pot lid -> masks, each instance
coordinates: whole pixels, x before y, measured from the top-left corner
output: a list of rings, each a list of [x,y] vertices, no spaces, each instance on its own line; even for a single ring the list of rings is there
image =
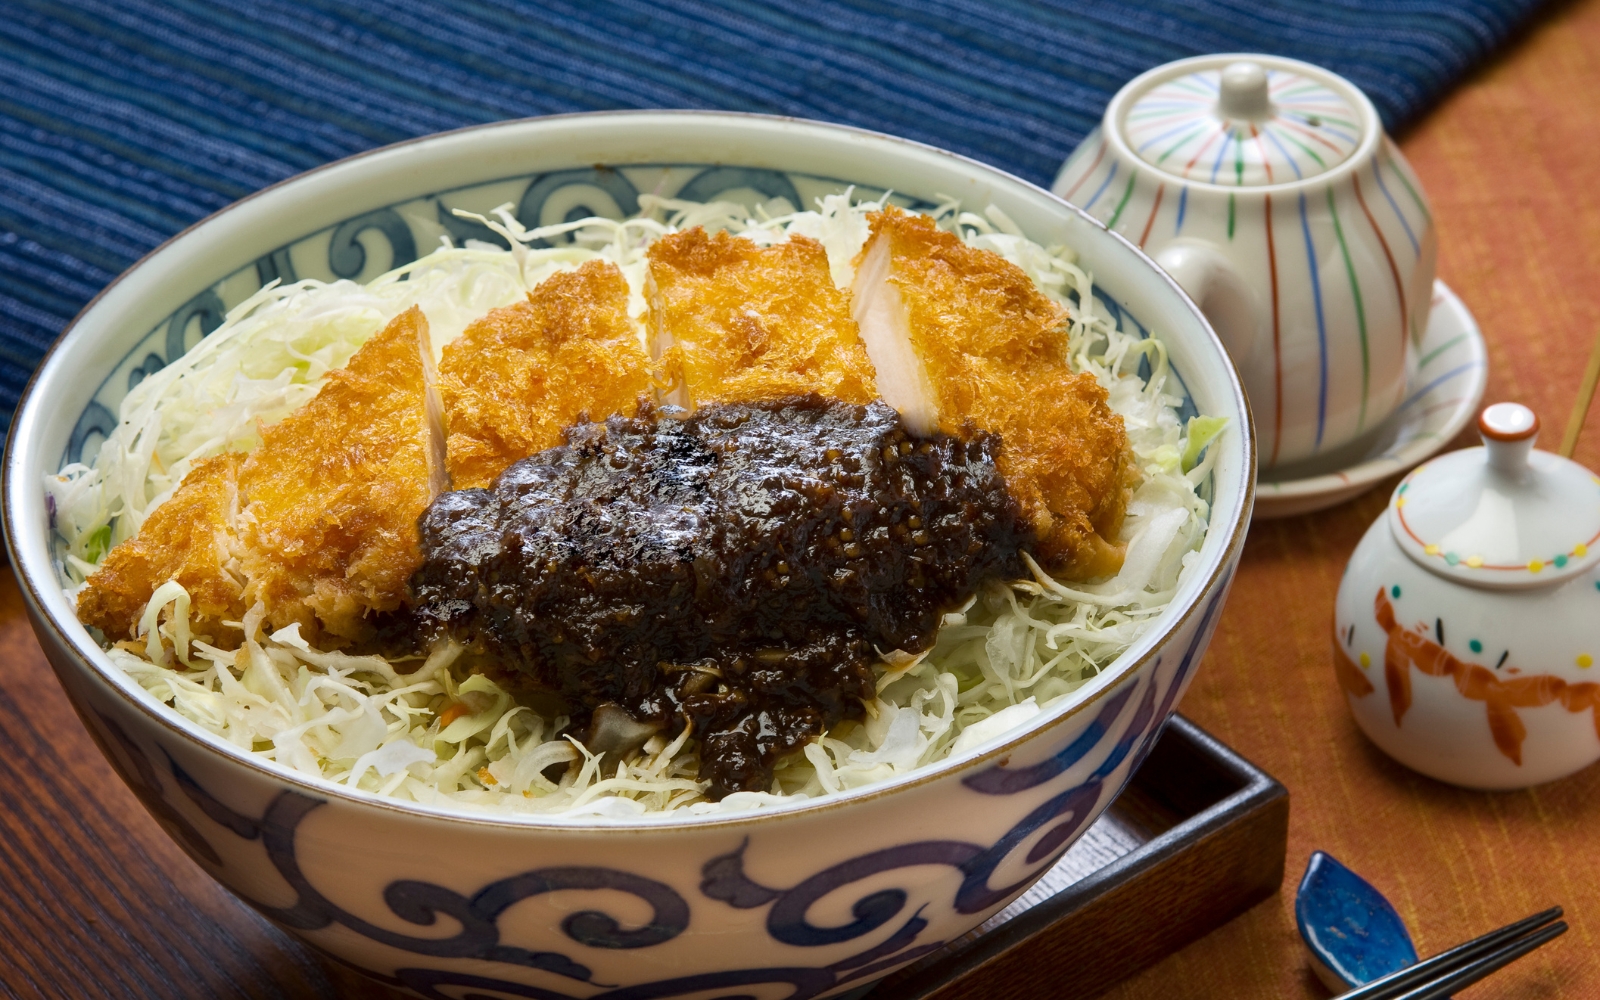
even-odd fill
[[[1324,174],[1350,158],[1362,141],[1364,116],[1342,93],[1307,65],[1305,73],[1242,59],[1220,68],[1203,68],[1156,83],[1132,103],[1121,125],[1128,146],[1148,165],[1189,180],[1239,187],[1287,183]]]
[[[1392,532],[1407,555],[1436,574],[1476,586],[1510,588],[1545,586],[1580,575],[1600,563],[1600,477],[1571,460],[1533,448],[1540,424],[1535,413],[1521,404],[1501,403],[1483,409],[1477,422],[1485,446],[1446,453],[1411,472],[1393,493],[1387,513]]]

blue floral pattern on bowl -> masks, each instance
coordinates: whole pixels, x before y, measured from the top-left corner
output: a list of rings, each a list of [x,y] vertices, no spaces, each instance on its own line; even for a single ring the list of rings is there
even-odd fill
[[[1148,681],[1133,677],[1111,694],[1066,745],[1039,762],[1019,768],[996,764],[964,777],[963,786],[980,797],[1015,797],[1042,788],[1050,793],[994,842],[986,845],[951,839],[912,840],[850,857],[780,888],[747,875],[745,857],[753,838],[747,834],[732,851],[709,857],[699,867],[696,893],[622,867],[556,866],[524,870],[463,892],[416,877],[392,880],[382,889],[381,903],[356,912],[326,896],[300,862],[299,826],[330,801],[292,788],[277,793],[259,816],[246,815],[215,796],[165,749],[147,750],[107,714],[93,716],[91,726],[123,779],[194,860],[228,883],[226,857],[248,841],[259,845],[294,902],[276,906],[239,891],[250,904],[280,925],[305,933],[336,926],[410,957],[383,980],[426,997],[447,1000],[443,987],[482,989],[540,1000],[628,1000],[675,997],[763,984],[789,986],[788,1000],[804,1000],[887,972],[944,946],[948,937],[930,933],[929,903],[907,912],[913,890],[892,885],[856,892],[851,886],[908,868],[948,868],[960,881],[938,904],[961,915],[988,916],[1010,901],[1059,860],[1153,746],[1210,635],[1222,601],[1213,597],[1180,657],[1164,677],[1160,662]],[[594,969],[565,951],[508,944],[499,920],[521,901],[556,892],[621,894],[635,898],[650,914],[635,926],[596,908],[567,913],[557,924],[568,942],[596,950],[649,949],[672,941],[717,907],[765,911],[765,931],[775,942],[799,948],[851,952],[824,964],[726,969],[578,994],[468,970],[462,964],[488,964],[600,988]],[[820,924],[809,916],[815,904],[837,892],[855,896],[847,924]],[[392,929],[397,920],[419,928],[434,927],[442,917],[459,929],[451,936],[425,936]],[[451,967],[427,964],[426,959],[455,959]],[[995,877],[1020,863],[1010,878]]]

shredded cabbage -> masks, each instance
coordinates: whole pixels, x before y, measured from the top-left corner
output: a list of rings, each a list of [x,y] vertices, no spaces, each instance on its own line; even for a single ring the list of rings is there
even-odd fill
[[[1069,696],[1126,650],[1164,609],[1197,559],[1210,508],[1196,488],[1210,475],[1224,421],[1202,416],[1181,424],[1163,344],[1122,331],[1093,294],[1092,279],[1069,248],[1034,244],[996,207],[976,215],[948,198],[933,213],[942,225],[1020,266],[1043,292],[1068,308],[1070,361],[1106,387],[1143,474],[1121,530],[1127,556],[1116,577],[1096,584],[1062,584],[1029,559],[1030,578],[990,587],[945,617],[934,647],[916,657],[897,650],[881,653],[876,697],[861,721],[848,720],[778,765],[771,789],[706,801],[692,733],[654,738],[623,760],[605,760],[577,740],[566,717],[543,718],[481,674],[460,675],[455,644],[404,661],[316,650],[292,627],[268,634],[260,604],[240,622],[247,638],[235,652],[216,649],[189,634],[188,595],[175,581],[158,588],[140,625],[143,642],[119,641],[107,654],[155,700],[265,762],[345,786],[429,805],[500,813],[622,818],[748,810],[841,792],[895,777],[994,740]],[[550,274],[600,256],[619,264],[632,290],[631,312],[643,328],[646,249],[661,234],[697,225],[725,229],[767,245],[799,232],[824,244],[836,284],[847,288],[877,202],[854,202],[848,190],[800,213],[779,199],[751,210],[733,203],[691,203],[643,195],[641,216],[624,222],[591,218],[528,231],[503,206],[481,221],[510,242],[511,251],[483,244],[449,245],[367,284],[307,281],[263,288],[187,355],[138,384],[121,405],[121,421],[91,464],[71,464],[44,483],[54,504],[63,585],[73,596],[113,544],[131,535],[198,460],[256,444],[258,423],[279,419],[313,396],[325,378],[391,318],[416,303],[428,317],[437,350],[485,312],[516,300]],[[535,249],[533,242],[568,235],[571,244]]]

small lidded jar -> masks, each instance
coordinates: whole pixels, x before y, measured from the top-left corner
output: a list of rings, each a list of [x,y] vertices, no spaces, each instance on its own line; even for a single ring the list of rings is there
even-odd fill
[[[1559,778],[1600,759],[1600,526],[1600,476],[1570,460],[1533,448],[1539,428],[1537,415],[1517,403],[1488,406],[1478,417],[1484,447],[1447,453],[1414,470],[1397,487],[1384,514],[1370,528],[1348,563],[1335,606],[1335,670],[1357,724],[1385,752],[1417,771],[1453,784],[1486,789],[1519,788]]]

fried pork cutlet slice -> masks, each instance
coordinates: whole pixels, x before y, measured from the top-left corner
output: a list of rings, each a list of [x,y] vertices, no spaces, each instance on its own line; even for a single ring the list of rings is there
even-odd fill
[[[440,388],[448,424],[448,466],[454,489],[486,487],[511,463],[561,443],[563,429],[586,418],[600,422],[613,415],[634,416],[640,396],[650,397],[653,389],[649,361],[627,316],[629,289],[618,267],[608,262],[590,261],[576,270],[555,274],[531,292],[527,300],[489,313],[444,348],[440,369]]]
[[[1122,419],[1107,406],[1107,394],[1091,375],[1074,373],[1068,365],[1064,310],[1040,293],[1025,273],[993,252],[971,247],[927,218],[890,208],[871,217],[871,231],[856,271],[852,307],[883,396],[917,433],[954,432],[966,421],[1002,437],[998,465],[1039,539],[1034,553],[1045,566],[1069,579],[1090,579],[1115,573],[1121,566],[1124,548],[1116,543],[1131,487],[1137,480]]]
[[[853,404],[865,404],[878,396],[872,367],[850,314],[848,297],[832,280],[826,252],[819,242],[799,235],[768,247],[722,232],[710,235],[699,227],[662,237],[649,250],[651,348],[672,388],[667,401],[683,405],[761,401],[811,392]]]
[[[224,567],[230,558],[233,517],[237,512],[237,477],[244,455],[227,452],[201,462],[191,470],[171,497],[153,510],[136,535],[115,547],[88,580],[78,599],[77,614],[84,624],[97,627],[112,641],[136,637],[136,628],[155,589],[174,579],[189,592],[193,631],[220,645],[234,645],[237,631],[221,625],[224,620],[239,621],[244,611],[242,583]],[[227,632],[236,633],[233,641],[226,640]]]
[[[299,622],[304,637],[315,643],[323,631],[344,640],[365,640],[373,635],[372,613],[394,611],[409,597],[408,580],[420,565],[418,518],[446,484],[443,436],[426,318],[414,306],[367,342],[342,370],[333,372],[316,396],[299,410],[262,432],[262,444],[247,457],[238,476],[244,507],[240,518],[241,564],[247,579],[244,602],[262,601],[275,629]]]

